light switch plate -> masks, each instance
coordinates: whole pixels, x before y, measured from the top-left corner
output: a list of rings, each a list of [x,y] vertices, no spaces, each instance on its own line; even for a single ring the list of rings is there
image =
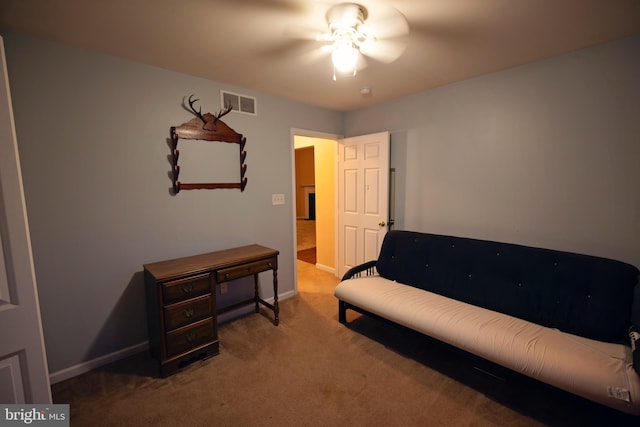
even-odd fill
[[[272,205],[284,205],[285,203],[285,198],[284,194],[272,194]]]

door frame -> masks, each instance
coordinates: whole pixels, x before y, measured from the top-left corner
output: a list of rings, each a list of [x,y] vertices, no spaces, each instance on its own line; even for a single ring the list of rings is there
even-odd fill
[[[292,222],[292,234],[293,260],[294,284],[294,295],[297,295],[298,289],[297,253],[296,252],[297,236],[296,213],[296,206],[294,202],[296,193],[295,166],[295,136],[305,137],[336,140],[336,142],[344,137],[342,135],[315,131],[308,130],[297,128],[291,128],[290,135],[290,151],[291,173],[291,195],[292,199],[291,204],[293,221]],[[337,260],[337,228],[334,226],[334,239],[335,243],[334,254],[334,266]],[[337,189],[337,169],[334,173],[334,189]],[[334,196],[337,203],[337,191],[336,191]],[[337,221],[337,212],[335,212],[336,218]]]

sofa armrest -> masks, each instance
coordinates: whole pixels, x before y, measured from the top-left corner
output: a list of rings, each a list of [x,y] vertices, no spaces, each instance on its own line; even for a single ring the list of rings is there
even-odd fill
[[[633,366],[635,371],[640,375],[640,327],[632,325],[629,330],[630,343],[632,351],[632,360]]]
[[[345,280],[350,279],[354,277],[360,277],[363,271],[368,276],[375,274],[375,268],[378,260],[372,260],[354,267],[348,270],[344,275],[341,280]]]

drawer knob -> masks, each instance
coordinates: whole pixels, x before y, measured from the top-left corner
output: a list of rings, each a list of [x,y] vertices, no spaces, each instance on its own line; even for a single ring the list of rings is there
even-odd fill
[[[184,284],[182,288],[183,292],[188,294],[189,293],[193,291],[193,284],[189,283],[190,284]]]
[[[190,318],[194,315],[195,311],[194,307],[189,309],[185,309],[183,312],[185,318]]]
[[[226,273],[225,276],[226,279],[229,279],[230,278],[230,274],[228,273]]]
[[[194,341],[196,337],[196,334],[194,333],[190,333],[186,335],[186,341],[190,343]]]
[[[269,269],[270,268],[274,267],[273,266],[273,265],[270,261],[268,264]]]

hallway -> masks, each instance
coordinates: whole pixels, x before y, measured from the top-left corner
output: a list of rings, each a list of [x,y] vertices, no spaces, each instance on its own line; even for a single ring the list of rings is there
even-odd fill
[[[297,258],[302,261],[313,264],[316,264],[316,220],[310,220],[298,219],[296,224],[297,232]]]

